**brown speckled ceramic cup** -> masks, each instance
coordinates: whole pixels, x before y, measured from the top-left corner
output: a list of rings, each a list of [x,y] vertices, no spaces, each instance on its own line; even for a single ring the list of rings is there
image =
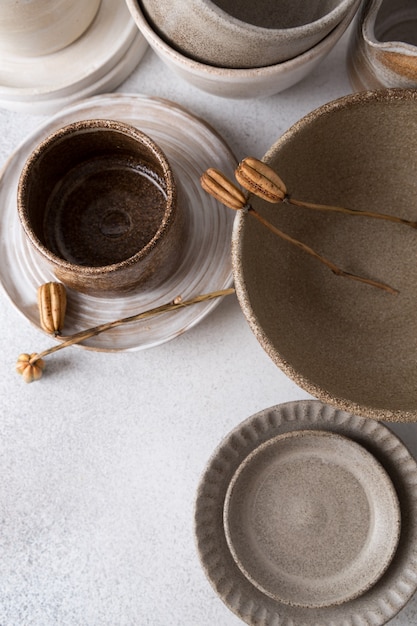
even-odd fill
[[[183,234],[183,215],[177,204],[177,190],[172,169],[164,153],[152,139],[134,127],[118,121],[96,120],[77,121],[54,132],[36,147],[27,159],[20,176],[17,201],[19,217],[28,240],[38,254],[39,262],[49,264],[57,278],[69,287],[82,292],[99,295],[115,294],[141,288],[151,288],[159,284],[174,271],[180,256],[180,241]]]

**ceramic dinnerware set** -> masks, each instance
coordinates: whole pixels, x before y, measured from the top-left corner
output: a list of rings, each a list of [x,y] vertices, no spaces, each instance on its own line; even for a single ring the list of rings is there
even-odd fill
[[[1,174],[0,252],[5,262],[0,269],[1,284],[14,305],[33,323],[39,326],[35,292],[40,284],[59,279],[68,287],[68,334],[175,298],[227,287],[234,281],[240,306],[257,339],[277,366],[318,400],[271,407],[238,425],[220,444],[209,461],[198,490],[195,517],[198,550],[205,573],[224,603],[246,623],[276,626],[341,626],[347,623],[385,624],[407,603],[417,586],[417,465],[404,446],[379,420],[417,421],[414,379],[417,330],[414,203],[417,189],[417,125],[415,10],[410,1],[368,0],[330,0],[321,3],[136,0],[77,3],[37,1],[2,3],[0,12],[1,49],[0,105],[20,110],[59,111],[20,146]],[[265,229],[247,209],[234,215],[200,188],[200,174],[213,166],[232,179],[237,162],[227,145],[209,126],[174,103],[146,96],[115,94],[85,98],[115,88],[139,62],[148,44],[176,74],[203,90],[222,97],[247,98],[275,94],[303,79],[334,46],[354,18],[348,58],[350,78],[356,93],[320,107],[292,126],[262,158],[282,178],[288,191],[283,202],[272,204],[249,194],[248,205],[275,226],[291,234],[292,242]],[[150,347],[169,340],[200,321],[216,304],[212,302],[199,309],[161,316],[151,332],[139,321],[120,332],[91,338],[87,347],[98,350],[129,350]],[[344,277],[299,250],[319,250],[344,270]],[[136,210],[136,196],[147,202],[145,240],[135,238],[145,216]],[[391,291],[347,279],[359,273]],[[60,84],[57,78],[60,66],[71,61],[71,70]],[[104,170],[112,179],[107,186],[98,183]],[[66,37],[57,36],[64,15]],[[303,208],[290,206],[293,197],[305,203]]]
[[[199,484],[195,513],[197,545],[203,568],[210,582],[225,604],[247,624],[267,624],[273,626],[340,626],[365,623],[371,626],[381,626],[393,618],[415,592],[417,581],[417,465],[405,447],[387,427],[378,422],[335,409],[316,400],[285,403],[259,412],[240,424],[222,440],[210,459]]]

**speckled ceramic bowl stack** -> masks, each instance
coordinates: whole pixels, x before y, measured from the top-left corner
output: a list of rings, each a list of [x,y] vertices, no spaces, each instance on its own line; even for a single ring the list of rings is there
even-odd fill
[[[162,2],[150,0],[126,0],[127,5],[139,29],[153,49],[169,67],[187,81],[201,89],[220,96],[239,98],[266,96],[284,90],[302,79],[317,65],[339,40],[356,13],[360,0],[332,0],[322,3],[312,3],[272,2],[265,0],[259,3],[198,0],[166,0]]]
[[[351,626],[364,623],[373,626],[385,625],[409,600],[417,587],[417,464],[402,443],[383,425],[328,406],[313,400],[278,405],[257,413],[236,427],[220,444],[213,454],[202,477],[197,494],[195,517],[198,551],[206,575],[225,604],[247,624],[276,626]]]

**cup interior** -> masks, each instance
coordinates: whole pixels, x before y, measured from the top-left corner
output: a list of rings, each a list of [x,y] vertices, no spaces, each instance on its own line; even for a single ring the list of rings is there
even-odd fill
[[[100,267],[123,262],[144,250],[160,234],[172,211],[173,199],[173,183],[168,163],[156,145],[140,131],[108,121],[78,122],[66,127],[45,140],[30,157],[22,173],[19,193],[21,214],[27,235],[39,245],[63,261],[79,266]]]
[[[377,41],[384,42],[400,42],[412,45],[417,47],[417,4],[412,0],[395,0],[395,6],[393,0],[382,0],[381,4],[375,19],[374,31]]]

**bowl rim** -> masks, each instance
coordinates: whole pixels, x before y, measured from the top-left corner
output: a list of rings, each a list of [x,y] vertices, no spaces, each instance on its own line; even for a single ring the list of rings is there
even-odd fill
[[[272,344],[266,333],[259,325],[257,316],[253,308],[242,271],[242,233],[246,220],[246,213],[239,210],[236,214],[233,226],[231,248],[232,267],[236,294],[242,312],[251,329],[261,346],[276,365],[291,379],[300,387],[317,399],[338,409],[373,419],[394,422],[417,422],[417,409],[390,409],[361,404],[346,397],[330,393],[320,384],[311,380],[292,366]],[[417,90],[412,88],[383,88],[375,90],[369,90],[348,94],[319,106],[296,122],[274,142],[262,159],[266,162],[294,135],[299,133],[312,122],[333,112],[353,107],[359,104],[381,101],[386,102],[414,101],[417,105]]]
[[[281,33],[293,37],[302,37],[313,28],[324,28],[332,24],[336,26],[350,8],[355,2],[355,0],[338,0],[333,8],[329,10],[318,18],[309,22],[286,28],[270,28],[256,25],[242,20],[227,12],[211,0],[204,0],[201,4],[201,12],[213,18],[219,27],[226,31],[233,30],[239,30],[238,34],[243,37],[251,34],[270,35],[274,38]],[[126,0],[127,4],[139,6],[142,0]],[[140,9],[143,14],[142,8]]]
[[[274,76],[277,70],[296,70],[305,63],[325,52],[330,42],[339,38],[350,24],[362,0],[353,0],[350,9],[328,34],[316,44],[301,54],[281,63],[249,68],[228,68],[201,62],[189,57],[170,45],[154,30],[144,14],[137,0],[125,0],[134,21],[149,45],[165,57],[169,57],[172,62],[181,67],[202,75],[213,74],[224,80]]]

